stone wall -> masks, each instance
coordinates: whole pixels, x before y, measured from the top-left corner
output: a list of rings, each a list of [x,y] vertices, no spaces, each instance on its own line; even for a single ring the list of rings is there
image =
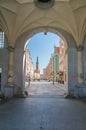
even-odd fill
[[[7,83],[8,71],[8,49],[6,48],[1,48],[0,51],[0,68],[2,68],[1,81],[1,91],[4,92],[4,89]]]
[[[69,47],[68,50],[68,92],[71,96],[73,94],[74,96],[74,91],[77,84],[77,52],[76,48],[73,48]]]

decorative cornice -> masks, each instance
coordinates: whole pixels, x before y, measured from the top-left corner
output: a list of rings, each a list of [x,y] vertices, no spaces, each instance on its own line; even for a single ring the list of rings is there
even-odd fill
[[[8,46],[9,53],[10,52],[14,52],[15,48],[11,46]]]
[[[79,45],[78,47],[77,45],[77,50],[80,51],[82,51],[84,49],[83,45]]]

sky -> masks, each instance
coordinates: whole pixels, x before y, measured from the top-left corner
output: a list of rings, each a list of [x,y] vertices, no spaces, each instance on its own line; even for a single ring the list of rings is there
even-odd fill
[[[38,33],[32,36],[29,42],[29,39],[28,42],[28,48],[30,52],[32,60],[34,65],[34,70],[36,67],[36,61],[38,56],[39,62],[39,68],[41,73],[43,73],[43,68],[46,68],[49,62],[51,55],[52,53],[53,55],[54,50],[54,46],[59,46],[59,38],[60,40],[59,36],[53,33],[49,32],[48,31],[46,36],[43,32],[39,32],[41,33]]]

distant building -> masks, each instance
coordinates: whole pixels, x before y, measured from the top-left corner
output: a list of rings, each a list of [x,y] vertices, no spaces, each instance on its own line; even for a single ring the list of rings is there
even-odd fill
[[[53,60],[54,62],[53,57],[52,54],[48,64],[46,68],[43,69],[43,79],[45,80],[49,80],[49,81],[53,80],[53,71],[54,73],[53,64]]]
[[[40,80],[40,74],[39,63],[38,58],[37,56],[36,65],[36,69],[34,73],[34,79],[36,80]]]
[[[45,79],[43,78],[43,74],[40,74],[40,80],[41,80]]]
[[[43,79],[49,80],[53,81],[52,80],[56,81],[60,81],[62,83],[66,83],[67,81],[67,62],[66,64],[67,60],[67,56],[66,51],[67,47],[65,43],[64,43],[62,39],[60,39],[60,41],[59,45],[60,43],[59,47],[55,46],[54,47],[54,53],[52,54],[48,64],[46,68],[43,69]]]
[[[25,51],[25,77],[27,81],[29,79],[27,78],[33,79],[34,75],[34,67],[30,54],[29,50],[26,48]]]
[[[46,68],[44,68],[43,71],[43,79],[46,80]]]
[[[54,80],[57,81],[58,81],[58,77],[59,65],[59,47],[54,46]]]
[[[58,81],[58,77],[59,65],[59,47],[54,46],[54,53],[52,54],[51,55],[49,62],[46,68],[44,69],[43,74],[44,79],[51,81],[54,80],[54,81]]]
[[[59,80],[61,81],[62,80],[65,84],[67,81],[67,56],[66,52],[67,48],[66,43],[64,43],[62,39],[60,39],[60,43],[59,52]]]

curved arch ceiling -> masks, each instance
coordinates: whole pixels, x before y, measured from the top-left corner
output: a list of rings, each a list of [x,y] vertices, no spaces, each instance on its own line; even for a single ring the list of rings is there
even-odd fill
[[[60,28],[71,34],[77,43],[82,43],[83,39],[85,35],[86,23],[85,25],[86,19],[86,0],[55,0],[55,4],[50,8],[48,9],[42,9],[35,6],[34,1],[35,0],[0,0],[0,23],[5,30],[8,38],[11,43],[15,43],[15,40],[23,33],[33,28],[44,26],[51,26],[55,28]]]

